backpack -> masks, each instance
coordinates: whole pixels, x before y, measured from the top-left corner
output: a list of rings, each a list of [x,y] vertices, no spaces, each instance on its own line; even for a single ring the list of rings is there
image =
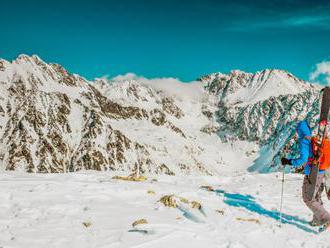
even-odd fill
[[[319,170],[327,170],[329,167],[330,169],[330,139],[327,137],[325,137],[322,141],[320,145],[317,138],[318,137],[312,137],[311,142],[312,146],[313,158],[314,156],[313,161],[314,164],[319,163]]]

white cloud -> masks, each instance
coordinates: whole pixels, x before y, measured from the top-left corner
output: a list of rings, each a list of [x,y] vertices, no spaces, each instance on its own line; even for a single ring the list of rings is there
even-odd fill
[[[132,73],[127,73],[123,75],[117,75],[117,76],[112,78],[111,80],[118,81],[134,80],[135,80],[139,78],[136,74]]]
[[[299,26],[320,27],[329,28],[328,23],[330,19],[330,17],[328,16],[301,16],[299,17],[294,17],[284,20],[283,23],[289,26],[297,27]]]
[[[234,23],[225,30],[234,31],[246,32],[250,31],[265,30],[270,28],[281,29],[286,29],[295,28],[293,29],[302,28],[317,28],[323,30],[329,30],[330,18],[329,16],[317,15],[293,16],[290,15],[289,17],[281,17],[274,19],[258,20],[244,21],[244,23],[240,20]]]
[[[128,73],[124,75],[119,75],[111,79],[112,80],[116,81],[135,80],[143,84],[151,87],[157,90],[163,91],[166,95],[167,94],[171,96],[175,95],[177,98],[181,99],[192,98],[193,100],[197,100],[203,97],[203,87],[201,82],[195,81],[187,82],[183,82],[176,78],[155,78],[149,79],[142,76],[139,76],[133,73]]]
[[[309,78],[310,76],[310,80],[315,82],[315,81],[321,84],[326,84],[330,85],[330,61],[326,61],[316,64],[316,67],[314,71],[310,73]]]

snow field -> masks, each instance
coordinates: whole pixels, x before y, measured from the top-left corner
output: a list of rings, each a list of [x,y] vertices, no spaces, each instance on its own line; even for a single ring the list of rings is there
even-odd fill
[[[302,177],[298,175],[286,175],[283,210],[283,223],[280,227],[277,217],[280,199],[281,182],[279,173],[267,174],[252,174],[222,177],[175,177],[167,176],[151,177],[145,182],[118,181],[110,178],[115,174],[110,173],[84,172],[72,174],[35,175],[5,172],[0,175],[0,247],[147,247],[328,247],[330,239],[328,233],[316,234],[317,229],[309,227],[307,222],[312,216],[300,197]],[[168,208],[158,201],[163,195],[171,195],[201,202],[202,210],[194,209],[182,202],[178,202],[179,208]],[[149,223],[132,227],[133,222],[144,217]],[[199,187],[205,185],[211,186],[215,191],[210,192]],[[330,206],[324,196],[326,207]]]

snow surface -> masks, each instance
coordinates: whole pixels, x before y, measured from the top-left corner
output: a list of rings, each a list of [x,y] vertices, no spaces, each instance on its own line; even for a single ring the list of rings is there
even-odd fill
[[[0,174],[0,247],[114,247],[274,247],[329,247],[330,237],[328,233],[317,234],[317,229],[309,226],[306,221],[311,218],[311,214],[300,198],[302,175],[286,175],[283,210],[283,224],[279,226],[278,215],[281,187],[281,177],[280,173],[264,174],[254,174],[228,172],[221,177],[193,177],[163,176],[153,177],[144,182],[130,182],[111,179],[114,174],[102,172],[84,172],[68,174],[24,174],[16,172],[4,172]],[[169,208],[157,201],[163,196],[169,194],[198,201],[203,205],[201,210],[193,209],[183,203],[181,208]],[[149,223],[133,227],[131,223],[144,217]],[[209,185],[215,188],[213,193],[199,188],[203,185]],[[328,209],[330,205],[326,200],[325,204]],[[147,194],[151,189],[155,194]],[[247,219],[255,219],[260,222],[251,221]],[[216,210],[223,211],[223,215]],[[91,226],[86,227],[84,223]]]

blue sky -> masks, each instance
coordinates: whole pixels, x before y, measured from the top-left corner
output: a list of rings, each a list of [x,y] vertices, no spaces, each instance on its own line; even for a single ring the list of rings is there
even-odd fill
[[[253,1],[177,0],[140,0],[48,1],[16,1],[2,0],[0,9],[1,21],[0,44],[0,57],[9,60],[14,59],[19,54],[36,54],[46,61],[60,63],[69,70],[91,79],[105,75],[113,76],[130,72],[147,77],[176,77],[186,81],[193,80],[202,75],[217,71],[228,72],[234,68],[252,72],[266,68],[285,69],[306,80],[317,63],[330,60],[330,1],[279,0],[267,1],[257,0]]]

